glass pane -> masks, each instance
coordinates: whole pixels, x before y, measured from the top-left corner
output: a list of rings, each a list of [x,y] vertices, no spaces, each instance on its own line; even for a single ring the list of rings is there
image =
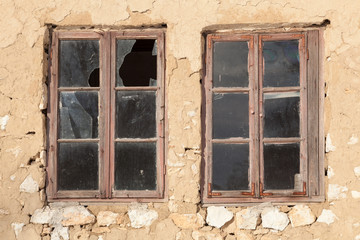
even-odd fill
[[[117,40],[116,71],[116,86],[156,86],[157,84],[156,80],[157,76],[157,41],[154,39],[140,39],[136,40]]]
[[[299,109],[300,97],[299,92],[290,92],[286,93],[264,93],[264,110],[265,114],[264,119],[264,138],[279,137],[299,137],[300,133],[299,134],[300,129],[299,120],[300,120]]]
[[[265,68],[264,75],[264,80],[263,87],[278,87],[295,86],[299,86],[299,52],[298,47],[299,43],[298,40],[290,40],[286,41],[265,41],[263,46],[264,68]]]
[[[98,143],[59,143],[58,148],[58,164],[57,168],[58,180],[58,190],[98,190]]]
[[[60,114],[59,134],[59,138],[64,139],[92,138],[98,138],[98,93],[90,91],[86,91],[82,92],[60,92],[60,102],[59,106]]]
[[[213,108],[212,112],[213,130],[213,139],[221,139],[233,137],[242,137],[247,138],[249,135],[249,98],[248,94],[242,93],[213,93]]]
[[[61,40],[59,48],[59,87],[99,87],[99,40]]]
[[[156,143],[116,143],[115,148],[115,190],[156,190]]]
[[[212,186],[213,190],[249,190],[249,144],[213,144],[213,151],[212,182]]]
[[[295,184],[300,172],[300,148],[299,143],[293,143],[291,144],[264,144],[264,188],[268,190],[271,189],[295,189]]]
[[[242,42],[238,41],[238,42],[214,42],[213,63],[213,87],[248,87],[248,55],[249,51],[248,47],[248,43],[243,41]]]
[[[156,92],[150,91],[118,91],[116,94],[116,138],[147,138],[156,137]]]

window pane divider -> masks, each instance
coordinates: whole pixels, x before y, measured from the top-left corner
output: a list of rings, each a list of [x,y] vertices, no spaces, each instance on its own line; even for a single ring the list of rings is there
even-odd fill
[[[100,87],[59,87],[58,90],[58,91],[62,92],[60,91],[99,91],[100,89]]]
[[[263,90],[264,93],[273,92],[287,92],[300,91],[302,88],[299,86],[295,86],[297,87],[264,87]]]
[[[60,143],[74,143],[81,142],[79,143],[83,142],[81,143],[95,142],[99,142],[99,138],[96,138],[92,139],[58,139],[57,142]]]
[[[300,142],[306,140],[303,138],[264,138],[263,141],[265,143],[295,143]]]
[[[115,142],[141,142],[139,143],[144,142],[156,142],[157,140],[157,138],[149,138],[145,139],[137,138],[119,138],[115,139]]]
[[[251,90],[248,88],[232,88],[223,87],[219,88],[214,88],[213,87],[212,92],[216,93],[229,92],[229,93],[234,92],[248,92]]]
[[[157,87],[158,86],[151,86],[145,87],[147,86],[143,87],[143,86],[141,87],[114,87],[114,90],[119,91],[134,91],[138,90],[147,91],[145,90],[151,91],[155,91],[161,88]]]
[[[250,141],[250,139],[238,138],[229,138],[227,139],[212,139],[212,143],[249,143]]]

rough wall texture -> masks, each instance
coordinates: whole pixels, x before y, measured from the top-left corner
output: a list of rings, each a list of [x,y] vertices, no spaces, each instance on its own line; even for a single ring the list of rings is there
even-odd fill
[[[203,240],[224,239],[228,240],[241,239],[360,239],[360,162],[359,158],[360,146],[358,139],[360,135],[360,56],[360,2],[349,0],[338,1],[334,0],[303,1],[287,0],[191,0],[182,1],[166,0],[27,0],[1,0],[0,5],[0,110],[0,238],[5,240],[18,239],[30,240],[83,239],[99,240],[128,239],[188,239]],[[200,178],[201,142],[200,114],[201,94],[200,78],[202,46],[201,31],[206,27],[217,24],[246,24],[251,23],[268,24],[283,23],[320,22],[328,18],[332,22],[324,31],[325,46],[324,73],[326,85],[325,112],[325,129],[327,140],[325,165],[328,173],[325,181],[327,197],[324,203],[289,206],[275,206],[264,204],[253,207],[201,207],[199,189]],[[81,206],[76,203],[62,203],[46,204],[45,199],[45,117],[44,113],[47,105],[46,68],[47,54],[44,48],[48,43],[46,24],[65,26],[83,25],[90,26],[127,26],[166,24],[166,79],[169,134],[167,168],[168,196],[165,203],[97,205]]]

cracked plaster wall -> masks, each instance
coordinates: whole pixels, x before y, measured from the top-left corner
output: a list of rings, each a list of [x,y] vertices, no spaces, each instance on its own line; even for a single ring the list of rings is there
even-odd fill
[[[360,207],[358,193],[360,189],[360,147],[358,140],[360,133],[360,30],[360,2],[348,0],[291,1],[283,0],[188,0],[184,1],[162,0],[81,0],[77,1],[67,0],[1,0],[0,5],[0,149],[0,234],[2,239],[46,240],[51,239],[82,239],[101,240],[124,239],[230,239],[360,239]],[[208,26],[220,24],[244,24],[309,23],[320,22],[328,18],[331,22],[324,32],[325,45],[324,76],[326,83],[325,114],[325,133],[330,138],[325,162],[329,175],[326,179],[327,200],[323,203],[309,204],[302,206],[260,206],[256,208],[230,207],[215,210],[218,214],[207,214],[207,209],[199,205],[200,161],[200,113],[201,93],[200,80],[202,46],[201,31]],[[105,206],[95,205],[80,207],[76,204],[46,206],[44,190],[45,185],[44,174],[46,140],[45,136],[46,86],[47,55],[43,48],[49,43],[45,24],[53,24],[61,26],[129,26],[156,25],[166,22],[166,78],[169,134],[167,167],[168,197],[166,203],[152,203],[138,206],[122,204]],[[227,219],[212,219],[212,216],[227,216]]]

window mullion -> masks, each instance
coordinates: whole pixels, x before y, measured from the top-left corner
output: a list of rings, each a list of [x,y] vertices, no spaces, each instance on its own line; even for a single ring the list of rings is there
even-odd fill
[[[252,72],[253,78],[251,82],[253,82],[253,89],[254,113],[254,117],[252,125],[254,126],[254,135],[252,140],[253,148],[253,158],[251,159],[251,163],[253,167],[253,175],[252,179],[255,186],[255,197],[259,197],[259,192],[260,170],[260,155],[259,146],[260,148],[259,141],[260,137],[259,120],[259,67],[259,34],[255,34],[253,40],[254,41],[252,50],[253,54],[253,68]]]
[[[110,66],[109,64],[110,50],[109,33],[105,33],[100,37],[101,46],[100,53],[101,51],[100,60],[100,102],[99,106],[100,114],[99,130],[100,136],[100,154],[100,167],[99,171],[100,175],[100,198],[109,198],[109,193],[108,189],[109,183],[109,127],[109,111],[110,107],[109,94],[109,87],[108,85],[110,77]]]

